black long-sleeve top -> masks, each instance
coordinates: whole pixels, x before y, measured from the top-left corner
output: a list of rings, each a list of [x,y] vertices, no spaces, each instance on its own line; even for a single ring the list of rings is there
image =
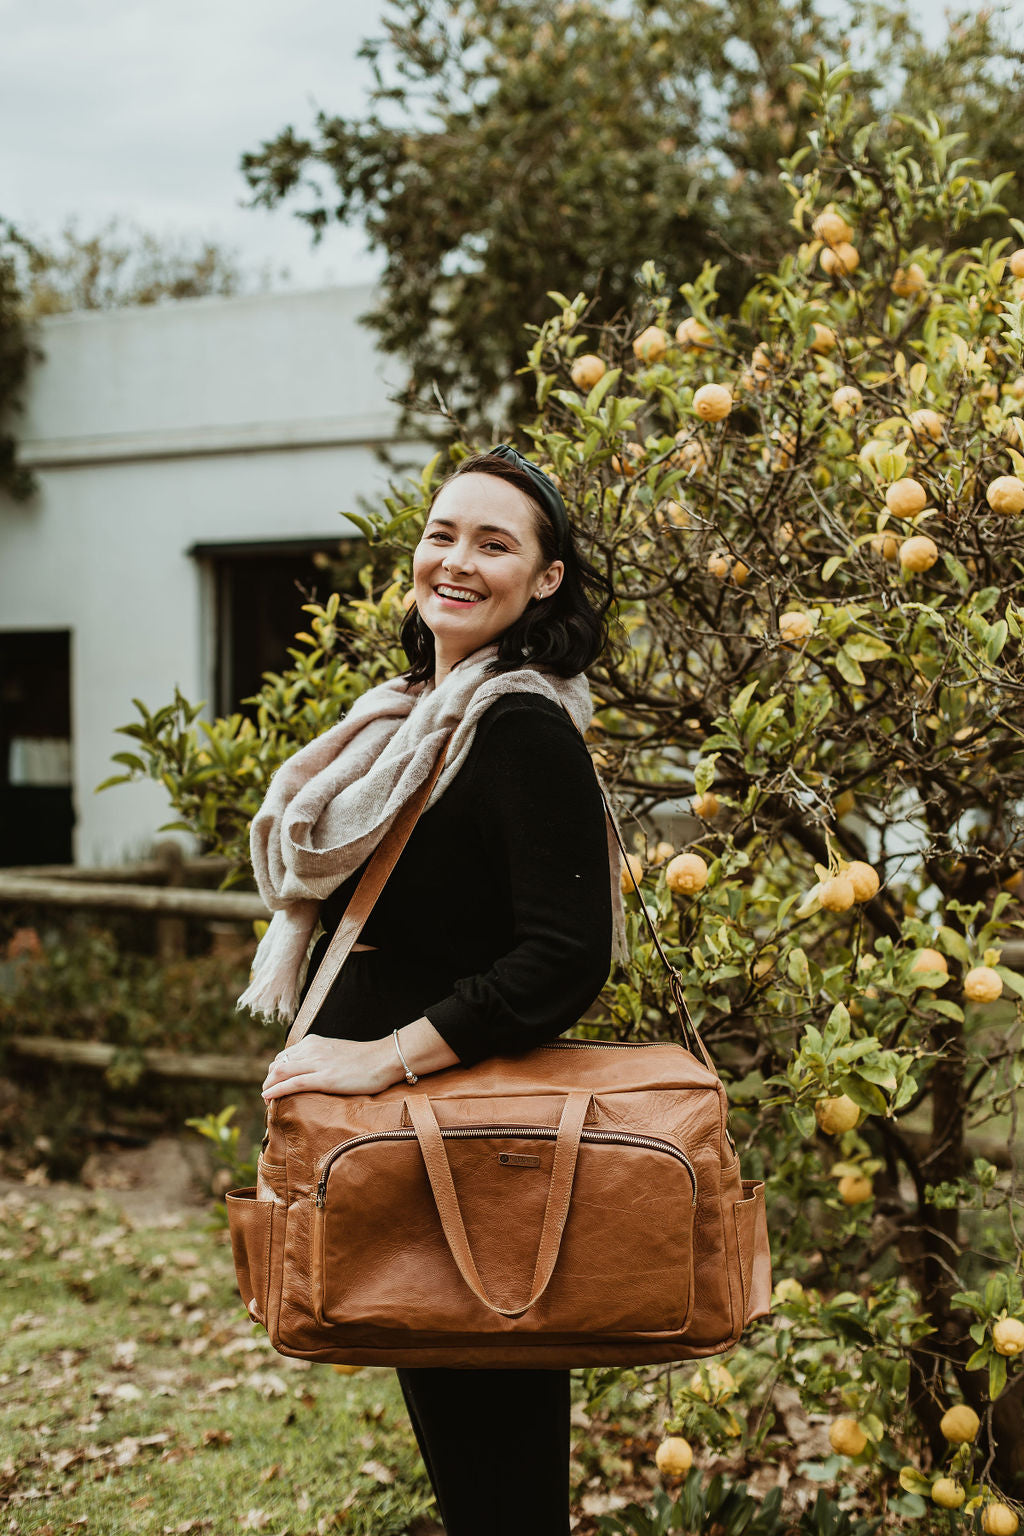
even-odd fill
[[[570,1028],[593,1002],[608,976],[611,950],[611,894],[603,802],[585,744],[565,712],[550,700],[534,694],[516,693],[500,697],[480,716],[465,763],[439,800],[421,815],[359,938],[376,949],[351,953],[312,1026],[316,1034],[372,1040],[424,1014],[464,1064],[529,1048]],[[315,947],[308,973],[311,978],[360,878],[364,864],[321,905],[324,934]]]

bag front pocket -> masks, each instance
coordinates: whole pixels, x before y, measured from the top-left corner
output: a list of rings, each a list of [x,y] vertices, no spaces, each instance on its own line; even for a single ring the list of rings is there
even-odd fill
[[[692,1306],[692,1235],[697,1183],[688,1158],[670,1142],[623,1132],[582,1130],[565,1221],[550,1282],[532,1305],[541,1236],[547,1222],[558,1132],[553,1126],[459,1126],[439,1128],[458,1211],[484,1297],[472,1290],[451,1248],[415,1129],[403,1129],[355,1137],[326,1155],[319,1170],[313,1243],[312,1306],[320,1323],[372,1326],[444,1334],[544,1333],[567,1337],[682,1330]]]
[[[226,1201],[232,1251],[239,1291],[250,1317],[266,1327],[270,1250],[275,1202],[258,1199],[255,1187],[227,1192]]]

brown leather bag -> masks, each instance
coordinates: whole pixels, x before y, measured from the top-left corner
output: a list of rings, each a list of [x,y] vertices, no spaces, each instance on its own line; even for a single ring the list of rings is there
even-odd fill
[[[450,1069],[370,1095],[295,1094],[270,1102],[257,1186],[226,1195],[232,1246],[242,1300],[280,1353],[323,1362],[398,1366],[549,1367],[650,1364],[716,1354],[736,1343],[746,1323],[768,1312],[772,1280],[762,1182],[743,1180],[727,1127],[726,1092],[686,1010],[680,974],[670,965],[651,924],[688,1045],[560,1039],[518,1055]],[[304,1036],[372,908],[442,768],[443,749],[425,786],[406,806],[368,865],[289,1032],[289,1045]]]

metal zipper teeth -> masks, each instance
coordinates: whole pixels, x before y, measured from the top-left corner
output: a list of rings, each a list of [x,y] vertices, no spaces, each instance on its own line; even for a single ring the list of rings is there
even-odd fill
[[[673,1042],[649,1041],[619,1041],[562,1039],[553,1041],[544,1042],[541,1048],[548,1049],[593,1049],[616,1048],[648,1048],[659,1045]]]
[[[694,1168],[686,1154],[668,1141],[624,1132],[584,1130],[581,1135],[581,1141],[609,1144],[638,1146],[670,1154],[685,1166],[689,1174],[695,1203],[697,1198],[697,1183]],[[416,1132],[411,1127],[368,1134],[347,1141],[327,1154],[322,1164],[315,1196],[315,1206],[322,1210],[326,1201],[326,1186],[334,1162],[344,1153],[370,1143],[387,1140],[408,1140],[416,1138]],[[441,1138],[466,1139],[488,1138],[495,1136],[523,1136],[551,1140],[557,1139],[557,1128],[551,1127],[498,1125],[479,1127],[441,1127]]]

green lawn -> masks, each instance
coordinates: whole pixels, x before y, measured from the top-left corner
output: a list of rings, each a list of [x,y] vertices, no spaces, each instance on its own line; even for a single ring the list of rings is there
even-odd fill
[[[352,1536],[424,1536],[441,1530],[393,1371],[369,1368],[351,1376],[275,1354],[262,1330],[250,1324],[236,1292],[227,1234],[202,1209],[176,1212],[147,1224],[131,1220],[110,1198],[81,1192],[44,1203],[29,1188],[0,1201],[0,1528],[5,1536],[153,1536],[264,1531],[270,1536],[312,1536],[336,1530]],[[627,1393],[607,1415],[591,1420],[577,1407],[571,1475],[578,1536],[591,1536],[597,1512],[650,1492],[654,1444],[648,1410],[637,1426]]]
[[[375,1536],[433,1531],[432,1502],[393,1373],[382,1368],[350,1376],[276,1355],[262,1331],[250,1325],[236,1293],[228,1243],[203,1212],[171,1215],[153,1226],[133,1226],[114,1205],[94,1200],[41,1205],[19,1195],[0,1204],[0,1327],[5,1342],[0,1365],[0,1499],[5,1531],[28,1535],[87,1530],[90,1536],[254,1530],[295,1535],[338,1530]]]

